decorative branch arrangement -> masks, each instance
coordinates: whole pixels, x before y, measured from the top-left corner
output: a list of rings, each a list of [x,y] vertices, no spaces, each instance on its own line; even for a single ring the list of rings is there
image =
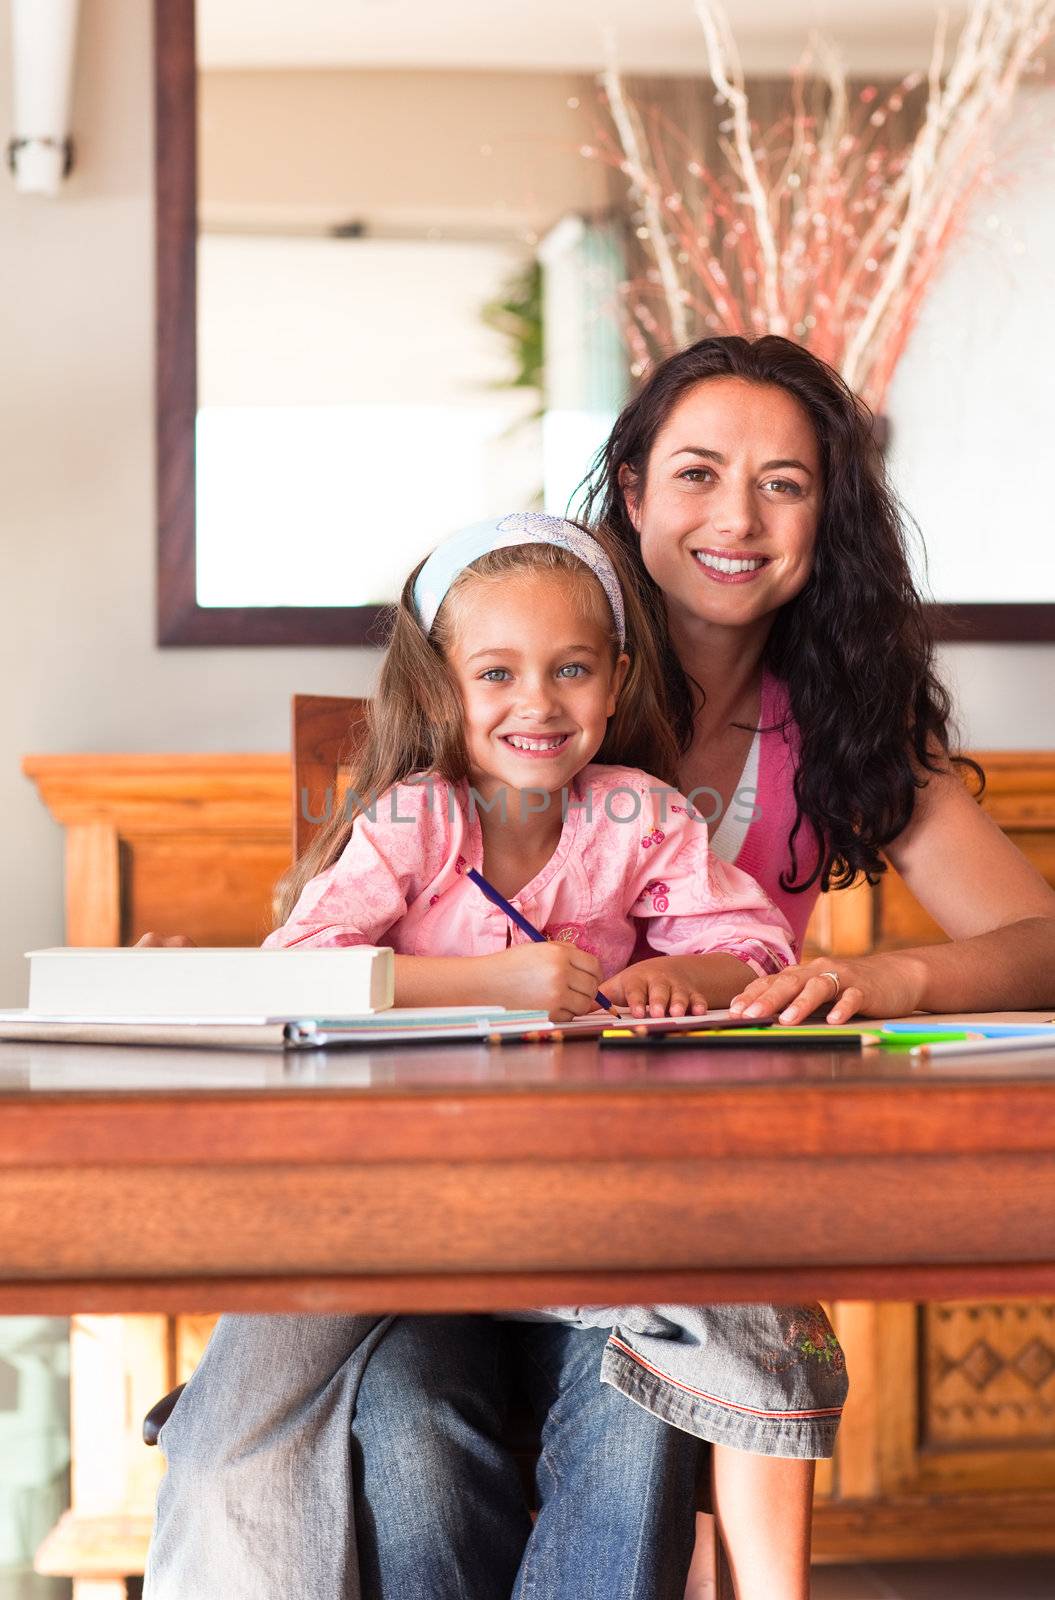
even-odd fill
[[[973,0],[947,66],[946,19],[940,14],[928,71],[913,73],[884,94],[874,86],[852,91],[833,48],[822,40],[813,41],[790,78],[790,115],[765,130],[752,119],[742,66],[727,17],[716,0],[695,0],[703,32],[718,123],[719,160],[706,165],[668,120],[632,105],[614,66],[602,82],[616,137],[584,151],[615,164],[628,180],[638,236],[649,263],[643,280],[623,285],[624,314],[635,370],[643,371],[657,352],[686,344],[698,329],[753,335],[768,331],[792,336],[826,360],[878,411],[929,284],[976,191],[992,177],[992,140],[1023,75],[1043,68],[1035,59],[1055,17],[1055,0]]]

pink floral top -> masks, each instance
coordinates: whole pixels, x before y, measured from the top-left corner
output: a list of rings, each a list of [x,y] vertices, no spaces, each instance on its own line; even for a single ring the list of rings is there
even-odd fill
[[[793,959],[789,925],[754,879],[709,851],[706,824],[690,816],[683,797],[637,769],[589,764],[575,781],[556,850],[544,867],[511,900],[516,908],[550,939],[572,942],[597,957],[607,978],[623,969],[632,959],[638,928],[645,924],[650,948],[667,954],[730,952],[759,974],[777,972]],[[482,869],[482,840],[478,807],[467,785],[430,778],[398,785],[356,820],[348,843],[338,860],[306,885],[288,921],[265,940],[265,947],[386,945],[399,954],[441,956],[491,954],[528,940],[464,875],[467,865]]]

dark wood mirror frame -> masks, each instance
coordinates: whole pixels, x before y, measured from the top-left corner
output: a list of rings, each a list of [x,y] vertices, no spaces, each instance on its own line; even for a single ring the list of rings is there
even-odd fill
[[[352,646],[378,642],[378,623],[386,614],[383,607],[200,607],[196,597],[195,506],[197,159],[197,72],[195,42],[195,0],[155,0],[155,87],[156,307],[157,353],[156,376],[158,544],[157,595],[159,644],[177,646]],[[928,607],[936,638],[952,641],[1055,642],[1055,603],[973,603]]]

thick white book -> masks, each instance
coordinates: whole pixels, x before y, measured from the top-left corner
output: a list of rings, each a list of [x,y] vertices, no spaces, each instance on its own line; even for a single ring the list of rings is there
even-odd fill
[[[358,1015],[389,1010],[394,1001],[394,959],[392,949],[361,946],[337,949],[183,948],[55,948],[27,952],[30,967],[28,1011],[34,1015],[85,1019],[155,1017],[159,1018],[314,1017]]]

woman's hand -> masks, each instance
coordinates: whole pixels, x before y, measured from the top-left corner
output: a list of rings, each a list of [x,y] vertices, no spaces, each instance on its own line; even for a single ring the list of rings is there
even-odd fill
[[[649,958],[630,966],[606,981],[600,991],[616,1005],[627,1009],[636,1018],[671,1016],[700,1015],[708,1010],[708,1002],[700,986],[700,957],[666,957]]]
[[[486,991],[488,999],[511,1008],[545,1010],[554,1022],[564,1022],[599,1009],[595,998],[603,977],[602,967],[594,956],[569,943],[547,942],[514,946],[497,954],[475,959],[487,972]]]
[[[828,1007],[825,1020],[831,1024],[845,1023],[855,1015],[871,1017],[896,1017],[910,1015],[922,1005],[924,974],[913,954],[882,953],[850,960],[824,956],[786,969],[779,974],[757,978],[730,1001],[729,1011],[745,1020],[775,1018],[782,1024],[797,1024],[819,1008]],[[840,982],[837,998],[834,985],[825,973],[834,973]]]
[[[167,936],[159,935],[152,932],[147,932],[138,940],[133,948],[148,947],[196,947],[195,942],[189,938],[181,935]]]

